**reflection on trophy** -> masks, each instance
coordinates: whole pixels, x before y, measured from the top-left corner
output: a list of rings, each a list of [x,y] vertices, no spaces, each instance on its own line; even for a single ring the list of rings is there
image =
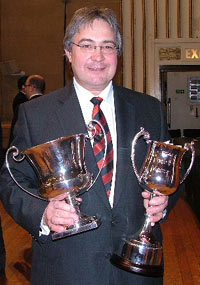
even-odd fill
[[[81,213],[79,207],[79,202],[77,201],[77,197],[90,189],[96,181],[100,173],[104,163],[93,181],[92,174],[87,171],[85,160],[85,151],[86,139],[94,139],[96,129],[94,124],[100,125],[105,139],[105,149],[104,162],[107,147],[107,142],[105,132],[101,124],[94,120],[89,123],[88,128],[89,135],[87,134],[78,134],[66,137],[62,137],[28,149],[21,153],[21,158],[17,158],[19,155],[19,150],[14,146],[9,148],[6,154],[6,164],[9,172],[12,178],[21,189],[32,196],[46,201],[59,195],[67,192],[66,202],[74,207],[79,217],[79,221],[75,225],[67,227],[65,232],[59,233],[53,233],[52,238],[53,240],[76,234],[82,232],[97,228],[100,224],[100,219],[94,216],[90,217]],[[14,161],[19,162],[23,161],[26,158],[35,171],[40,181],[41,185],[39,191],[39,196],[35,195],[24,188],[16,181],[10,169],[8,158],[10,152],[13,152],[13,157]]]
[[[185,179],[190,172],[194,161],[195,153],[193,145],[193,142],[184,144],[184,147],[162,142],[152,141],[151,142],[149,133],[142,128],[141,131],[137,133],[132,142],[132,147],[131,158],[133,169],[140,184],[143,188],[151,192],[151,200],[155,195],[155,190],[164,195],[169,195],[175,192],[177,188]],[[155,238],[152,233],[152,229],[150,220],[150,216],[146,213],[144,223],[141,229],[134,235],[131,238],[123,240],[119,248],[117,253],[113,254],[110,261],[115,265],[125,270],[136,273],[151,276],[163,276],[163,268],[162,263],[163,251],[162,246]],[[142,135],[149,146],[146,158],[139,173],[135,163],[135,148],[138,140]],[[184,155],[189,149],[192,152],[191,161],[189,166],[182,180],[180,178],[181,163]]]

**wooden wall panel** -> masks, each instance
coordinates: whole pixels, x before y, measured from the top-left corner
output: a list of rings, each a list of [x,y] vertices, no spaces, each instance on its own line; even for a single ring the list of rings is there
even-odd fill
[[[123,7],[129,3],[129,6],[132,7],[132,12],[127,13],[127,18],[124,23],[134,26],[133,29],[129,29],[129,36],[127,33],[124,39],[125,50],[129,52],[124,55],[124,64],[130,58],[132,65],[131,67],[130,64],[124,65],[124,84],[126,87],[133,88],[138,91],[145,92],[154,96],[159,97],[159,93],[155,95],[154,86],[160,84],[154,80],[157,76],[156,71],[154,68],[154,59],[157,55],[154,54],[154,47],[151,43],[161,41],[167,45],[169,42],[175,45],[181,40],[188,42],[192,39],[197,40],[200,36],[200,0],[140,0],[142,1],[134,0],[123,0]],[[128,45],[129,49],[126,48]]]

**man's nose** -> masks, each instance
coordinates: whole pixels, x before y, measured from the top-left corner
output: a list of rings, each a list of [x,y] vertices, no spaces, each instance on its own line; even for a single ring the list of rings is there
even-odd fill
[[[93,49],[92,58],[93,58],[97,60],[101,60],[104,59],[104,56],[102,48],[100,46],[96,46],[94,50]]]

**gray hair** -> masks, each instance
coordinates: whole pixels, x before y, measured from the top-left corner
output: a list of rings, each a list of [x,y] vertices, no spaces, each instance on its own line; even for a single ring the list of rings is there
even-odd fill
[[[71,52],[72,48],[72,44],[73,38],[80,30],[83,26],[87,24],[91,24],[97,19],[107,22],[114,32],[116,37],[116,43],[118,50],[118,55],[122,54],[121,53],[122,47],[122,38],[120,32],[119,25],[115,14],[111,9],[105,8],[95,8],[97,7],[90,8],[86,7],[80,9],[76,11],[68,26],[67,26],[65,35],[63,43],[64,43],[64,49]]]

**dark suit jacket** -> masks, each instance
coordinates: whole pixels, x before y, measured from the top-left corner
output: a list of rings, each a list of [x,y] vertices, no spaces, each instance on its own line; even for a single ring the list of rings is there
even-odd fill
[[[17,94],[13,100],[13,112],[14,114],[16,110],[19,106],[21,104],[27,101],[28,100],[25,94],[21,92],[17,93]]]
[[[166,141],[168,135],[165,122],[159,101],[153,97],[139,93],[114,85],[114,99],[115,103],[118,147],[114,207],[111,209],[101,177],[90,190],[82,195],[81,211],[89,215],[97,215],[101,217],[102,225],[97,229],[55,241],[51,241],[51,235],[39,237],[40,222],[47,203],[28,195],[19,189],[9,176],[6,169],[2,171],[0,190],[1,199],[10,215],[33,236],[33,255],[32,284],[43,285],[60,285],[64,284],[71,285],[97,285],[162,284],[162,279],[156,279],[145,277],[119,269],[110,263],[110,256],[118,247],[122,237],[135,233],[142,226],[144,219],[144,212],[143,199],[141,195],[142,190],[134,173],[130,158],[132,141],[136,133],[143,127],[150,133],[152,140]],[[73,85],[66,87],[20,106],[19,118],[17,123],[16,136],[13,143],[21,151],[36,145],[64,136],[87,132],[83,117]],[[36,193],[40,184],[32,168],[26,160],[20,163],[10,162],[15,178],[30,191]],[[96,175],[98,171],[90,142],[86,144],[86,163],[88,171]],[[137,167],[140,168],[144,160],[147,147],[143,139],[137,145]],[[154,234],[160,242],[162,238],[159,223],[154,228]],[[175,202],[180,191],[170,196],[169,210]]]
[[[28,101],[31,100],[35,99],[41,96],[42,96],[42,94],[38,94],[34,95],[31,99],[28,100],[25,94],[24,94],[20,92],[19,92],[15,98],[13,102],[13,112],[14,112],[11,124],[10,135],[9,141],[9,145],[10,145],[13,139],[13,136],[14,128],[18,118],[19,105]]]
[[[26,102],[27,100],[28,102],[28,100],[25,94],[21,92],[18,92],[13,101],[13,116],[11,124],[10,135],[9,141],[8,145],[10,145],[10,144],[13,139],[13,135],[14,127],[18,118],[18,115],[19,105]]]

